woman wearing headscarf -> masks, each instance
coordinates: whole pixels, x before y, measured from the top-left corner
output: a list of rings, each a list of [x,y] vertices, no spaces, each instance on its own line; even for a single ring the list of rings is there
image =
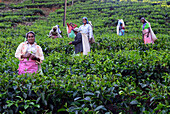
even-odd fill
[[[67,29],[68,35],[70,38],[74,38],[75,36],[74,31],[73,31],[77,26],[75,23],[74,25],[71,21],[70,25],[68,22],[67,25]]]
[[[87,17],[83,17],[82,20],[83,18],[83,25],[80,26],[79,29],[82,35],[83,50],[83,54],[85,55],[89,54],[87,53],[90,52],[90,44],[92,40],[93,35],[92,28],[88,21]]]
[[[39,70],[41,70],[41,66],[40,65],[44,59],[43,52],[41,47],[35,43],[35,33],[31,31],[27,33],[26,36],[27,41],[21,43],[18,47],[15,54],[15,57],[19,59],[20,61],[18,70],[19,75],[27,73],[38,73]]]
[[[122,36],[124,35],[125,27],[125,25],[123,19],[119,19],[121,20],[118,20],[117,31],[117,35]]]
[[[58,38],[62,38],[61,33],[60,35],[61,32],[58,25],[57,25],[53,27],[49,33],[49,37],[51,38],[52,36],[53,39]]]
[[[143,24],[141,27],[142,33],[142,39],[144,40],[144,44],[146,44],[150,43],[154,44],[154,41],[157,39],[151,28],[150,23],[143,17],[142,16],[141,21]]]

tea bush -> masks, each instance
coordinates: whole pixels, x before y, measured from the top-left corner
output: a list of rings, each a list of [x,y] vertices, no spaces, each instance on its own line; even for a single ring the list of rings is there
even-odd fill
[[[79,27],[82,23],[82,17],[87,16],[94,26],[94,34],[96,42],[91,45],[91,51],[88,56],[74,55],[74,46],[67,44],[74,39],[67,38],[66,28],[62,26],[63,9],[59,9],[52,13],[44,20],[36,20],[32,26],[19,25],[15,28],[11,28],[1,29],[0,36],[0,91],[0,113],[99,113],[103,114],[118,113],[166,113],[170,112],[170,107],[169,103],[170,95],[170,72],[169,68],[170,64],[169,57],[169,31],[167,20],[166,18],[162,19],[162,16],[155,16],[158,14],[163,15],[170,10],[166,7],[158,5],[153,6],[148,3],[141,3],[113,2],[101,3],[89,0],[84,2],[78,1],[73,6],[69,6],[67,10],[67,22],[71,22],[76,23]],[[44,53],[45,59],[42,64],[42,67],[44,75],[34,74],[18,75],[17,72],[19,60],[14,57],[17,46],[24,40],[25,33],[29,31],[34,31],[36,34],[36,43],[42,47]],[[152,14],[147,17],[148,21],[151,22],[152,27],[155,32],[158,39],[153,45],[144,45],[141,34],[140,28],[141,24],[138,18],[143,15],[148,15],[148,11],[142,10],[146,8]],[[51,28],[58,23],[62,32],[63,38],[53,39],[46,37]],[[117,19],[123,18],[127,26],[125,36],[121,37],[116,35],[116,31]],[[160,18],[161,22],[165,21],[166,25],[159,22],[156,18]],[[3,22],[3,24],[8,27],[7,22]],[[34,1],[39,2],[39,0]],[[27,4],[26,2],[22,4]]]

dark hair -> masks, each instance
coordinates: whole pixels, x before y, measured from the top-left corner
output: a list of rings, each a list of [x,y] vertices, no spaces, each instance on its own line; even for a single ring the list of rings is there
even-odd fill
[[[32,31],[28,31],[30,32],[26,33],[26,38],[28,38],[28,36],[30,33],[34,35],[35,38],[35,33]]]

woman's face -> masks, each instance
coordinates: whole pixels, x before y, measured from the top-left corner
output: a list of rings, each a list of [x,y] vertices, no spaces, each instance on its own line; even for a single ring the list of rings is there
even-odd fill
[[[144,20],[142,18],[141,22],[144,23]]]
[[[34,34],[30,33],[29,32],[27,39],[30,44],[32,44],[36,41],[35,40]]]
[[[85,19],[83,19],[83,23],[86,24],[87,22],[87,20]]]
[[[54,33],[57,29],[55,28],[53,28]]]

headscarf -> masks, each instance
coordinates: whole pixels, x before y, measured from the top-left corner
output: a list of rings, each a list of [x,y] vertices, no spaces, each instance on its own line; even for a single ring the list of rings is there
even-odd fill
[[[84,19],[88,22],[86,23],[89,24],[87,17],[83,17],[82,19]]]
[[[146,24],[147,22],[148,24],[147,20],[143,17],[142,16],[140,20],[144,20]]]
[[[89,23],[92,27],[92,22],[90,21],[89,22]]]

